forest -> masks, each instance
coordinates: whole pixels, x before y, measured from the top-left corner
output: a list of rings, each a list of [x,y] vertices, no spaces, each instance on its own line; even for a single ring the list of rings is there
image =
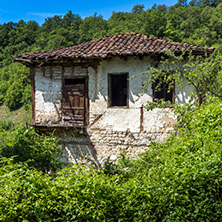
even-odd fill
[[[103,19],[104,16],[95,14],[83,19],[77,14],[73,14],[70,10],[65,16],[55,16],[51,18],[46,18],[44,23],[40,26],[34,21],[25,22],[22,20],[17,23],[10,22],[0,25],[0,103],[7,105],[10,109],[14,109],[20,106],[29,104],[30,98],[30,80],[28,70],[23,66],[16,63],[12,63],[12,56],[27,52],[45,50],[53,48],[68,47],[108,35],[113,34],[131,32],[135,32],[148,35],[157,38],[203,46],[212,46],[216,48],[219,53],[222,49],[222,4],[221,0],[201,0],[197,1],[193,0],[189,2],[179,0],[177,4],[169,7],[165,5],[153,5],[152,9],[144,10],[144,5],[135,5],[130,12],[113,12],[111,17],[107,20]]]
[[[30,110],[30,74],[28,68],[12,61],[12,57],[22,53],[71,46],[112,34],[131,32],[135,32],[148,35],[152,37],[203,46],[215,47],[215,53],[207,58],[195,60],[191,57],[185,68],[190,71],[182,73],[193,82],[198,96],[202,97],[202,104],[186,104],[182,106],[175,104],[174,109],[178,118],[174,133],[163,143],[152,142],[149,150],[141,155],[136,159],[129,158],[124,155],[116,162],[109,161],[100,169],[87,165],[64,166],[59,160],[61,149],[56,138],[52,135],[42,135],[37,133],[34,128],[18,125],[9,119],[0,121],[0,221],[130,221],[222,221],[222,89],[222,0],[217,0],[178,0],[177,4],[170,6],[154,4],[150,9],[145,10],[144,5],[135,5],[130,12],[113,12],[111,17],[105,21],[102,15],[94,15],[84,18],[69,11],[66,15],[47,18],[41,26],[34,21],[25,22],[22,20],[17,23],[10,22],[0,25],[0,106],[7,106],[11,112],[22,107],[26,110]],[[177,82],[181,81],[179,66],[173,77]],[[163,104],[147,104],[147,110]]]

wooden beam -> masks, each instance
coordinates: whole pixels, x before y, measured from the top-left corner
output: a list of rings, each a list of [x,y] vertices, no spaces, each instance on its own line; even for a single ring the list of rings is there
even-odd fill
[[[54,78],[53,77],[53,67],[54,66],[50,65],[50,79]]]
[[[141,109],[140,114],[141,112],[140,117],[140,131],[143,131],[144,129],[143,125],[144,119],[143,104],[140,109]]]
[[[30,64],[34,64],[33,63],[31,60],[27,59],[17,58],[12,59],[17,62],[25,62]]]
[[[45,66],[41,66],[41,70],[43,74],[44,77],[45,75]]]
[[[31,80],[31,96],[32,112],[32,124],[35,124],[35,68],[31,68],[30,70]]]

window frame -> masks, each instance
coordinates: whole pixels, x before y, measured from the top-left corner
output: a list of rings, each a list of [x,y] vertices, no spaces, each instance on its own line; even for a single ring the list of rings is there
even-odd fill
[[[119,72],[117,73],[108,73],[108,107],[111,108],[129,108],[129,73],[127,72]],[[126,101],[126,105],[124,106],[112,106],[112,95],[111,84],[111,80],[112,76],[117,76],[119,75],[126,75],[127,84]]]
[[[165,87],[166,84],[167,86],[167,83],[161,83],[164,85],[163,89],[164,87],[164,98],[157,98],[155,94],[156,94],[157,90],[155,90],[156,86],[158,83],[157,84],[158,78],[156,81],[152,83],[152,97],[154,102],[156,99],[160,100],[169,101],[172,103],[170,104],[174,104],[175,102],[175,82],[173,82],[173,88],[169,91],[172,91],[172,100],[166,100],[166,96],[168,88]]]

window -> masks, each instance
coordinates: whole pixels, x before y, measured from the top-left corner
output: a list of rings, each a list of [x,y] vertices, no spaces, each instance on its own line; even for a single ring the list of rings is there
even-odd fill
[[[128,106],[128,73],[119,73],[115,74],[109,74],[108,77],[108,103],[109,107],[118,106]]]
[[[163,99],[161,100],[167,101],[171,101],[169,102],[174,103],[174,97],[175,99],[174,95],[175,89],[174,85],[172,88],[172,83],[170,84],[165,83],[163,80],[164,79],[160,79],[156,80],[153,84],[153,100],[157,99],[158,100]],[[171,89],[169,91],[169,85],[171,85]]]
[[[79,84],[83,84],[84,85],[85,83],[85,79],[81,79],[67,78],[68,79],[64,79],[64,86],[75,85]]]

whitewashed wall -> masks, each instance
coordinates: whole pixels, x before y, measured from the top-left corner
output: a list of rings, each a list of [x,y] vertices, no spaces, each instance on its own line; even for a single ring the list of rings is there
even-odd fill
[[[35,122],[36,124],[45,125],[49,125],[53,124],[58,123],[61,121],[61,109],[62,91],[61,93],[62,85],[62,77],[61,79],[62,67],[60,66],[56,66],[54,67],[53,68],[53,78],[50,78],[50,72],[51,72],[49,67],[45,67],[44,69],[38,68],[36,68],[35,73]]]
[[[152,86],[148,87],[147,92],[143,94],[142,83],[146,80],[145,75],[142,78],[141,73],[148,70],[155,62],[149,57],[145,57],[141,60],[130,57],[125,61],[117,57],[107,61],[102,61],[97,68],[76,66],[63,68],[59,65],[55,66],[35,69],[35,120],[37,125],[44,125],[49,126],[58,125],[62,125],[62,113],[61,109],[62,95],[62,71],[65,76],[71,76],[88,75],[89,80],[88,83],[89,109],[90,124],[85,134],[81,134],[77,135],[71,128],[67,134],[61,133],[59,135],[63,142],[63,161],[76,162],[82,157],[89,156],[95,160],[98,165],[105,162],[108,157],[115,159],[123,152],[131,156],[139,154],[145,150],[149,149],[149,144],[151,139],[162,141],[169,136],[177,119],[170,108],[162,109],[157,108],[149,112],[143,108],[143,113],[141,107],[146,105],[147,101],[152,101]],[[108,107],[108,73],[129,73],[129,108],[113,107]],[[175,88],[176,100],[182,104],[189,101],[193,88],[185,83],[181,86]],[[139,75],[134,78],[130,78],[135,75]]]
[[[83,67],[79,66],[71,67],[64,67],[64,70],[63,70],[62,66],[52,66],[51,67],[47,66],[43,68],[36,68],[35,71],[35,124],[40,125],[62,125],[62,112],[61,108],[62,98],[62,71],[64,76],[64,77],[77,76],[87,76],[88,72],[88,68]]]
[[[146,93],[143,92],[142,84],[146,79],[146,74],[141,75],[141,73],[148,70],[154,62],[150,57],[146,57],[142,60],[136,59],[129,57],[126,61],[117,57],[112,59],[111,61],[105,61],[100,64],[97,70],[89,68],[89,89],[90,111],[90,123],[94,125],[91,127],[110,129],[116,131],[124,131],[128,130],[132,132],[139,132],[141,128],[141,107],[146,105],[148,101],[152,101],[152,89],[151,84],[148,88]],[[122,73],[129,72],[129,108],[113,107],[108,107],[108,73]],[[148,131],[156,129],[157,131],[167,126],[164,123],[166,118],[172,119],[172,123],[176,122],[172,111],[169,110],[164,112],[159,109],[155,109],[152,111],[146,111],[144,108],[143,121],[143,128]],[[185,84],[175,88],[176,100],[177,101],[183,104],[189,101],[190,97],[190,92],[192,92],[193,88]],[[98,121],[94,122],[94,120],[99,116],[101,116]],[[168,127],[172,128],[172,124]],[[133,79],[132,77],[136,75]]]
[[[150,57],[146,57],[142,60],[136,60],[130,57],[127,61],[119,58],[114,58],[110,61],[103,61],[99,66],[96,71],[89,67],[89,88],[90,110],[90,120],[93,121],[95,115],[104,113],[107,109],[108,105],[108,73],[114,73],[129,72],[129,108],[137,108],[141,106],[141,104],[147,101],[152,101],[152,91],[150,86],[147,94],[142,95],[142,86],[143,80],[140,74],[144,71],[147,71],[150,66],[152,61]],[[131,78],[138,73],[138,76],[135,78]]]

